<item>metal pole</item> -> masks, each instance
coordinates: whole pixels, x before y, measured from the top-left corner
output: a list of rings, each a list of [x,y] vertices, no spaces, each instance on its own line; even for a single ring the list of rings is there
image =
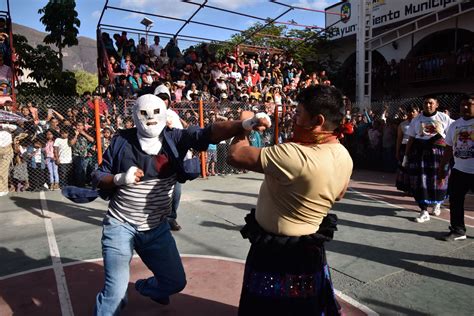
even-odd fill
[[[201,172],[202,178],[207,178],[206,169],[206,163],[207,159],[206,154],[208,154],[204,151],[202,152],[201,153]],[[204,116],[203,105],[203,101],[202,97],[200,97],[199,104],[199,123],[201,128],[204,128]]]
[[[97,158],[98,164],[99,166],[102,162],[102,147],[101,138],[100,117],[100,113],[99,98],[95,96],[94,101],[95,122],[96,138],[96,142]]]
[[[357,2],[357,9],[358,17],[357,22],[356,55],[356,99],[359,104],[362,105],[364,101],[364,75],[365,71],[364,67],[365,57],[365,42],[366,38],[365,34],[365,0],[361,0]]]

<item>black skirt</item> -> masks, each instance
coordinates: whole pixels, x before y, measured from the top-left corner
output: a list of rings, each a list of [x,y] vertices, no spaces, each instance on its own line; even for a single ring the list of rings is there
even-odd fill
[[[243,284],[239,307],[239,315],[296,315],[300,316],[309,315],[340,315],[340,307],[336,300],[329,270],[326,260],[324,242],[331,240],[336,229],[337,216],[331,214],[325,218],[317,233],[298,237],[279,236],[267,233],[259,226],[255,219],[254,210],[246,218],[246,224],[241,232],[244,238],[248,238],[251,245],[246,261]]]

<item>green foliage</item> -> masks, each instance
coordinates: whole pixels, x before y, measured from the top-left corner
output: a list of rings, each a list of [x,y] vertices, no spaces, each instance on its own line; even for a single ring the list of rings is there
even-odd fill
[[[43,40],[46,44],[53,44],[59,49],[59,57],[62,61],[62,49],[67,46],[70,47],[78,44],[78,40],[77,37],[79,32],[78,27],[80,27],[80,21],[78,18],[78,14],[75,9],[76,6],[75,1],[49,1],[47,5],[37,12],[44,15],[39,19],[45,27],[45,31],[49,33]]]
[[[98,85],[98,79],[96,74],[95,74],[80,70],[81,71],[76,71],[74,72],[76,81],[77,81],[76,90],[79,95],[81,95],[86,91],[92,92],[95,91],[95,90]]]
[[[26,95],[76,95],[76,80],[73,72],[67,71],[62,71],[62,64],[57,52],[56,52],[48,46],[43,45],[39,45],[35,48],[30,45],[25,37],[20,35],[14,34],[13,39],[17,57],[16,65],[17,75],[23,75],[22,69],[32,71],[27,75],[37,83],[23,83],[18,86],[18,93]]]

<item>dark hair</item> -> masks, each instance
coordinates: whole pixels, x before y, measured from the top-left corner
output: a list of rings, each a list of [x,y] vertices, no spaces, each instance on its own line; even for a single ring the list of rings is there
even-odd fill
[[[296,101],[302,105],[312,118],[320,114],[323,115],[327,123],[328,129],[339,127],[344,115],[343,110],[344,109],[343,94],[337,89],[333,87],[320,85],[315,85],[304,89],[296,96]]]
[[[410,113],[414,111],[420,112],[420,107],[418,105],[414,104],[410,104],[405,107],[406,113]]]

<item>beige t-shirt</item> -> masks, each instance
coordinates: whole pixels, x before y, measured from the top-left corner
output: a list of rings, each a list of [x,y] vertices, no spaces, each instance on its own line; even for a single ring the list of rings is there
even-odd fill
[[[280,235],[291,236],[300,236],[315,233],[318,229],[320,224],[340,194],[348,183],[352,172],[353,162],[347,150],[339,143],[326,144],[309,147],[293,143],[287,143],[262,149],[260,157],[265,176],[260,191],[256,211],[257,222],[268,232]]]

